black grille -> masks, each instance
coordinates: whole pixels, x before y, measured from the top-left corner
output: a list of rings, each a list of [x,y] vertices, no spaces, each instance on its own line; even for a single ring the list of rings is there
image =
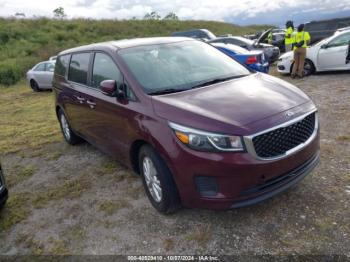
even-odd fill
[[[312,134],[314,130],[315,126],[315,113],[312,113],[300,121],[292,124],[290,126],[279,128],[274,130],[257,136],[253,138],[253,142],[255,149],[256,153],[259,157],[266,158],[276,157],[283,154],[287,151],[307,141]]]

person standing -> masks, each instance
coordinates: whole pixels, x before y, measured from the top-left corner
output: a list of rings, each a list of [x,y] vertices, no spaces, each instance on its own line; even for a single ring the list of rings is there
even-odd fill
[[[285,52],[288,52],[292,50],[293,38],[294,26],[292,21],[287,21],[286,24],[286,29],[287,29],[285,33]]]
[[[272,30],[271,28],[268,34],[267,41],[268,39],[268,44],[271,44],[272,46],[273,42],[273,35]]]
[[[304,24],[300,24],[297,29],[297,31],[294,35],[294,39],[293,43],[294,49],[294,63],[291,76],[293,78],[297,76],[301,78],[303,77],[304,65],[306,54],[308,43],[309,43],[311,38],[309,33],[304,31]]]

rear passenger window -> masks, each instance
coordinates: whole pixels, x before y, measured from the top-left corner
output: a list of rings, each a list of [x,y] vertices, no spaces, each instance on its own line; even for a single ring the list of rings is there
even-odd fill
[[[55,65],[51,63],[47,63],[46,66],[46,67],[45,71],[52,72],[54,71],[55,67]]]
[[[87,78],[89,63],[90,57],[90,53],[80,53],[76,54],[73,54],[70,62],[68,78],[69,80],[74,82],[86,85],[87,83]]]
[[[102,53],[96,53],[95,55],[93,67],[92,80],[92,86],[96,88],[98,88],[99,87],[101,82],[105,80],[116,80],[119,84],[123,82],[122,77],[120,72],[113,60],[107,55]]]
[[[70,57],[70,55],[62,55],[64,56],[59,56],[56,61],[55,70],[55,74],[63,76],[65,76],[68,68]]]
[[[34,70],[35,71],[45,71],[45,63],[44,63],[37,65]]]

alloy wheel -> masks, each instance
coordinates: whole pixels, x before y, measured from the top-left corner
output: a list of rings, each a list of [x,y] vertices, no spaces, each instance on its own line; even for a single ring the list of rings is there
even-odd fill
[[[148,157],[146,155],[143,160],[143,172],[145,180],[148,190],[152,197],[157,203],[161,202],[162,198],[162,190],[160,182],[157,176],[157,171],[154,165],[152,160]]]
[[[69,125],[64,115],[65,114],[61,114],[60,121],[61,119],[61,124],[64,135],[67,140],[70,140],[70,130]]]

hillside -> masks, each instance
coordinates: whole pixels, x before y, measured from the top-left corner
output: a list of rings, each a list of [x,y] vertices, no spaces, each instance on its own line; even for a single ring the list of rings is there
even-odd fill
[[[204,28],[208,29],[217,35],[229,33],[235,35],[239,35],[256,32],[268,26],[248,26],[244,27],[220,22],[204,21],[174,21],[152,20],[130,20],[126,21],[108,20],[90,20],[86,19],[66,20],[55,20],[44,18],[40,19],[30,20],[0,19],[0,85],[10,85],[15,83],[23,77],[26,71],[39,61],[45,60],[62,50],[76,46],[90,43],[128,38],[158,36],[169,36],[170,32],[199,28]]]

